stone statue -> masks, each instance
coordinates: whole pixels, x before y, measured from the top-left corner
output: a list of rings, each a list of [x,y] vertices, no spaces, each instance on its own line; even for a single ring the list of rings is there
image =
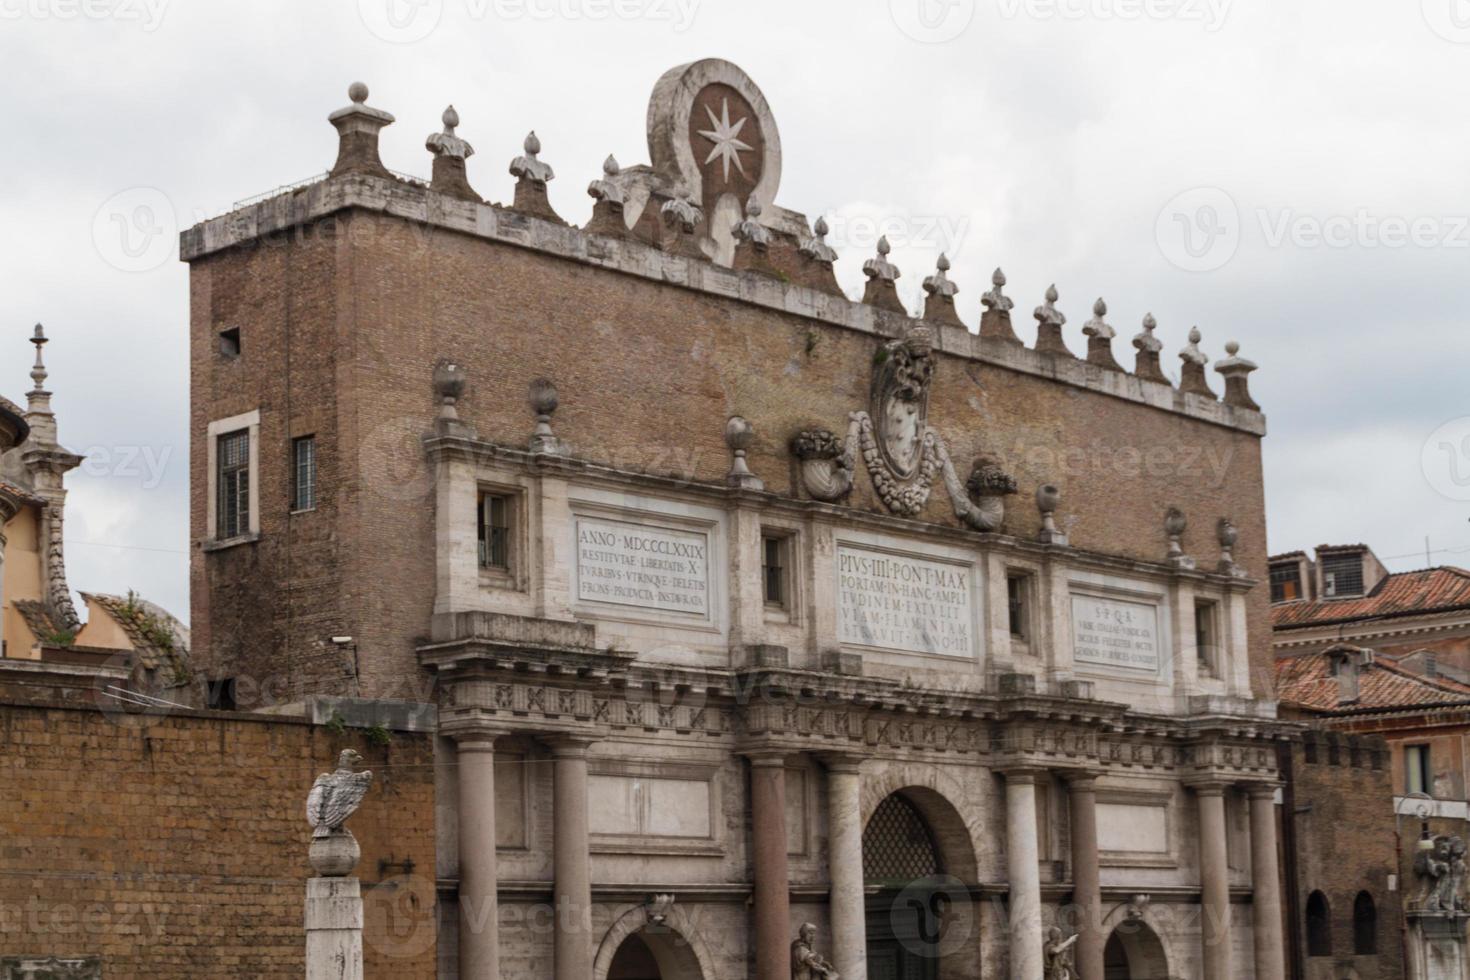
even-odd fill
[[[355,750],[345,749],[340,754],[335,772],[321,774],[316,780],[308,797],[306,808],[307,821],[314,828],[310,856],[312,865],[322,876],[341,877],[351,873],[361,855],[353,834],[342,825],[359,807],[372,780],[371,771],[356,772],[354,768],[364,760]]]
[[[839,975],[831,963],[816,953],[814,946],[817,932],[816,926],[811,923],[805,923],[800,926],[797,939],[792,943],[791,954],[792,980],[840,980]]]
[[[1467,911],[1467,903],[1464,892],[1464,882],[1467,868],[1466,855],[1467,849],[1466,842],[1458,835],[1450,840],[1450,867],[1448,875],[1448,891],[1446,908],[1458,911]]]
[[[1074,935],[1064,940],[1060,928],[1054,926],[1049,929],[1047,942],[1044,947],[1045,965],[1044,980],[1077,980],[1073,948],[1079,936]]]
[[[1415,905],[1425,910],[1453,910],[1454,902],[1451,868],[1452,861],[1450,837],[1441,835],[1428,842],[1422,842],[1416,855],[1413,869],[1419,880],[1420,886]],[[1443,902],[1446,895],[1450,896],[1450,903],[1447,907]]]

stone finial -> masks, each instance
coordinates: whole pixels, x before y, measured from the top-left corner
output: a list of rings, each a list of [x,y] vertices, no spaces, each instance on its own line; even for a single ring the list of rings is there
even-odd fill
[[[1060,503],[1061,496],[1059,488],[1054,484],[1041,484],[1036,490],[1035,501],[1042,520],[1042,526],[1038,534],[1038,539],[1041,543],[1065,547],[1069,544],[1067,534],[1059,530],[1055,518],[1055,513]]]
[[[750,471],[746,461],[747,451],[754,439],[753,425],[741,416],[731,416],[727,422],[724,435],[726,443],[732,453],[732,465],[727,477],[727,485],[739,489],[759,491],[764,489],[763,481]]]
[[[1088,348],[1087,361],[1102,368],[1121,372],[1123,369],[1113,356],[1111,343],[1117,332],[1105,319],[1107,308],[1104,298],[1098,297],[1093,308],[1094,317],[1084,324],[1083,331],[1088,339]]]
[[[1233,340],[1226,343],[1225,348],[1227,357],[1215,363],[1215,370],[1225,378],[1225,393],[1222,401],[1229,405],[1259,412],[1260,407],[1252,398],[1248,389],[1248,375],[1259,367],[1253,362],[1238,356],[1240,344]]]
[[[1219,564],[1220,571],[1233,574],[1237,569],[1233,551],[1238,538],[1238,530],[1229,517],[1221,517],[1217,524],[1217,539],[1221,548],[1221,554]]]
[[[524,155],[515,157],[509,167],[509,173],[519,179],[537,182],[544,186],[555,177],[553,169],[547,164],[540,160],[538,156],[542,148],[539,138],[533,129],[526,137],[523,142]]]
[[[513,158],[508,171],[517,178],[512,208],[561,224],[566,224],[550,205],[547,184],[555,175],[551,167],[539,159],[541,143],[535,132],[531,131],[523,142],[523,155]]]
[[[443,434],[463,434],[469,430],[461,420],[458,409],[458,402],[463,398],[467,385],[467,373],[463,367],[447,359],[437,362],[433,372],[433,387],[438,406],[436,428]]]
[[[814,226],[814,236],[801,239],[798,250],[802,256],[812,261],[824,263],[830,265],[835,262],[838,257],[836,251],[827,244],[825,239],[830,229],[824,216],[818,216]]]
[[[1178,507],[1169,507],[1165,514],[1164,527],[1168,541],[1167,560],[1177,568],[1190,570],[1196,566],[1194,560],[1185,555],[1182,545],[1182,536],[1187,527],[1186,515]]]
[[[370,107],[366,103],[369,93],[367,85],[359,81],[351,84],[348,90],[350,104],[331,113],[327,119],[339,133],[339,149],[337,159],[330,173],[334,177],[347,173],[364,173],[391,179],[391,174],[382,163],[379,154],[379,134],[381,129],[395,121],[393,116],[385,111]]]
[[[891,246],[884,234],[878,241],[876,247],[876,256],[866,261],[863,266],[863,273],[871,280],[879,280],[890,283],[896,282],[901,275],[900,270],[887,259],[891,251]]]
[[[565,443],[554,435],[551,426],[552,417],[559,405],[559,394],[553,382],[545,378],[539,378],[530,383],[529,400],[535,419],[535,425],[529,446],[531,452],[552,455],[567,455],[569,450]]]
[[[1214,398],[1215,394],[1207,383],[1205,369],[1210,359],[1199,349],[1201,334],[1198,328],[1194,326],[1188,334],[1188,344],[1179,354],[1182,364],[1182,371],[1180,388],[1181,392],[1188,393]]]
[[[677,229],[685,234],[692,234],[704,220],[703,210],[690,197],[674,197],[665,202],[660,209],[660,213],[666,226]]]
[[[947,275],[952,265],[945,254],[941,253],[937,260],[935,273],[925,278],[922,284],[924,291],[927,293],[923,319],[964,327],[955,308],[955,297],[960,289]]]
[[[876,255],[864,263],[862,268],[867,281],[862,302],[906,316],[907,312],[897,294],[896,281],[901,277],[901,271],[887,259],[892,247],[885,236],[881,236],[876,245]]]
[[[983,309],[979,332],[981,337],[1001,340],[1017,344],[1022,343],[1012,327],[1011,312],[1015,304],[1003,291],[1007,279],[1001,268],[997,267],[991,277],[992,288],[982,295],[981,302]]]
[[[425,143],[426,149],[433,155],[431,189],[450,196],[479,203],[482,199],[471,187],[467,178],[466,161],[475,151],[468,142],[456,135],[456,129],[460,122],[459,114],[451,104],[444,111],[441,118],[443,131],[428,136]]]
[[[37,323],[34,328],[31,341],[35,348],[35,362],[30,374],[33,381],[32,393],[37,394],[50,394],[45,390],[44,383],[49,375],[43,360],[43,347],[50,341],[45,335],[43,324]]]
[[[1067,317],[1054,306],[1060,296],[1054,283],[1046,291],[1043,304],[1035,309],[1033,315],[1038,322],[1038,335],[1035,349],[1039,352],[1069,357],[1074,356],[1065,343],[1062,332]]]
[[[746,204],[745,215],[732,229],[732,233],[739,244],[749,246],[759,252],[765,252],[769,246],[772,236],[770,230],[760,223],[762,208],[755,196],[751,195]]]
[[[1135,375],[1143,379],[1168,384],[1169,380],[1162,370],[1160,362],[1160,353],[1164,345],[1154,334],[1157,324],[1153,314],[1147,313],[1142,321],[1142,332],[1134,336],[1132,343],[1136,350]]]
[[[622,170],[614,155],[609,154],[603,163],[603,177],[589,183],[587,193],[597,202],[617,205],[620,210],[626,199],[623,189],[615,182]]]

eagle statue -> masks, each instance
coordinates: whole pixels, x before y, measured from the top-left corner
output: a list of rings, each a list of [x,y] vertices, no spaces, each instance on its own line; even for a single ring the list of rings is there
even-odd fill
[[[345,749],[340,754],[336,771],[319,775],[309,794],[306,806],[307,822],[314,828],[313,838],[325,838],[341,830],[344,823],[358,808],[372,780],[372,771],[355,772],[354,767],[363,761],[360,755],[352,749]]]

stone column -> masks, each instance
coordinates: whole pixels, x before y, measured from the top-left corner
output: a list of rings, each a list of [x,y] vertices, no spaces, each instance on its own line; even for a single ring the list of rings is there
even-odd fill
[[[1285,976],[1285,968],[1275,794],[1276,784],[1251,784],[1248,789],[1250,801],[1253,901],[1253,932],[1255,947],[1255,973],[1258,978]]]
[[[1006,771],[1007,855],[1009,886],[1009,932],[1011,980],[1042,980],[1043,962],[1043,946],[1035,782],[1038,774],[1034,769]]]
[[[751,756],[752,861],[754,874],[754,913],[756,968],[756,980],[790,980],[790,924],[785,791],[785,755],[773,753]]]
[[[593,960],[588,816],[587,755],[589,740],[580,738],[558,738],[551,743],[554,756],[554,836],[553,845],[555,929],[554,954],[555,980],[588,980],[592,974]]]
[[[1200,846],[1200,875],[1202,895],[1202,916],[1201,929],[1203,948],[1204,980],[1231,980],[1231,940],[1228,866],[1224,793],[1227,786],[1219,782],[1204,782],[1192,785],[1198,801]]]
[[[458,818],[460,875],[459,898],[459,956],[460,976],[466,980],[498,980],[498,919],[495,806],[494,735],[475,735],[458,741]]]
[[[352,877],[315,877],[307,880],[307,893],[304,918],[307,980],[363,980],[363,909],[358,878]]]
[[[843,980],[866,980],[866,933],[862,843],[863,825],[860,800],[861,780],[861,759],[849,756],[836,756],[825,759],[828,770],[829,854],[831,941],[833,964]]]
[[[1071,824],[1073,879],[1074,884],[1073,901],[1078,939],[1075,963],[1081,980],[1103,980],[1105,936],[1102,931],[1100,885],[1096,806],[1096,774],[1088,772],[1068,774]]]

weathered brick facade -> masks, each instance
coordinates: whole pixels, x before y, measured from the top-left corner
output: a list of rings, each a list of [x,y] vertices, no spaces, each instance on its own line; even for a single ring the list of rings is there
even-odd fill
[[[435,977],[434,800],[431,738],[396,732],[387,746],[372,744],[359,732],[338,733],[297,720],[226,714],[133,715],[37,698],[11,686],[0,697],[0,956],[99,957],[107,979],[219,977],[299,980],[304,970],[303,908],[309,834],[303,803],[316,774],[330,769],[340,748],[356,747],[376,776],[352,828],[362,847],[366,977]]]

